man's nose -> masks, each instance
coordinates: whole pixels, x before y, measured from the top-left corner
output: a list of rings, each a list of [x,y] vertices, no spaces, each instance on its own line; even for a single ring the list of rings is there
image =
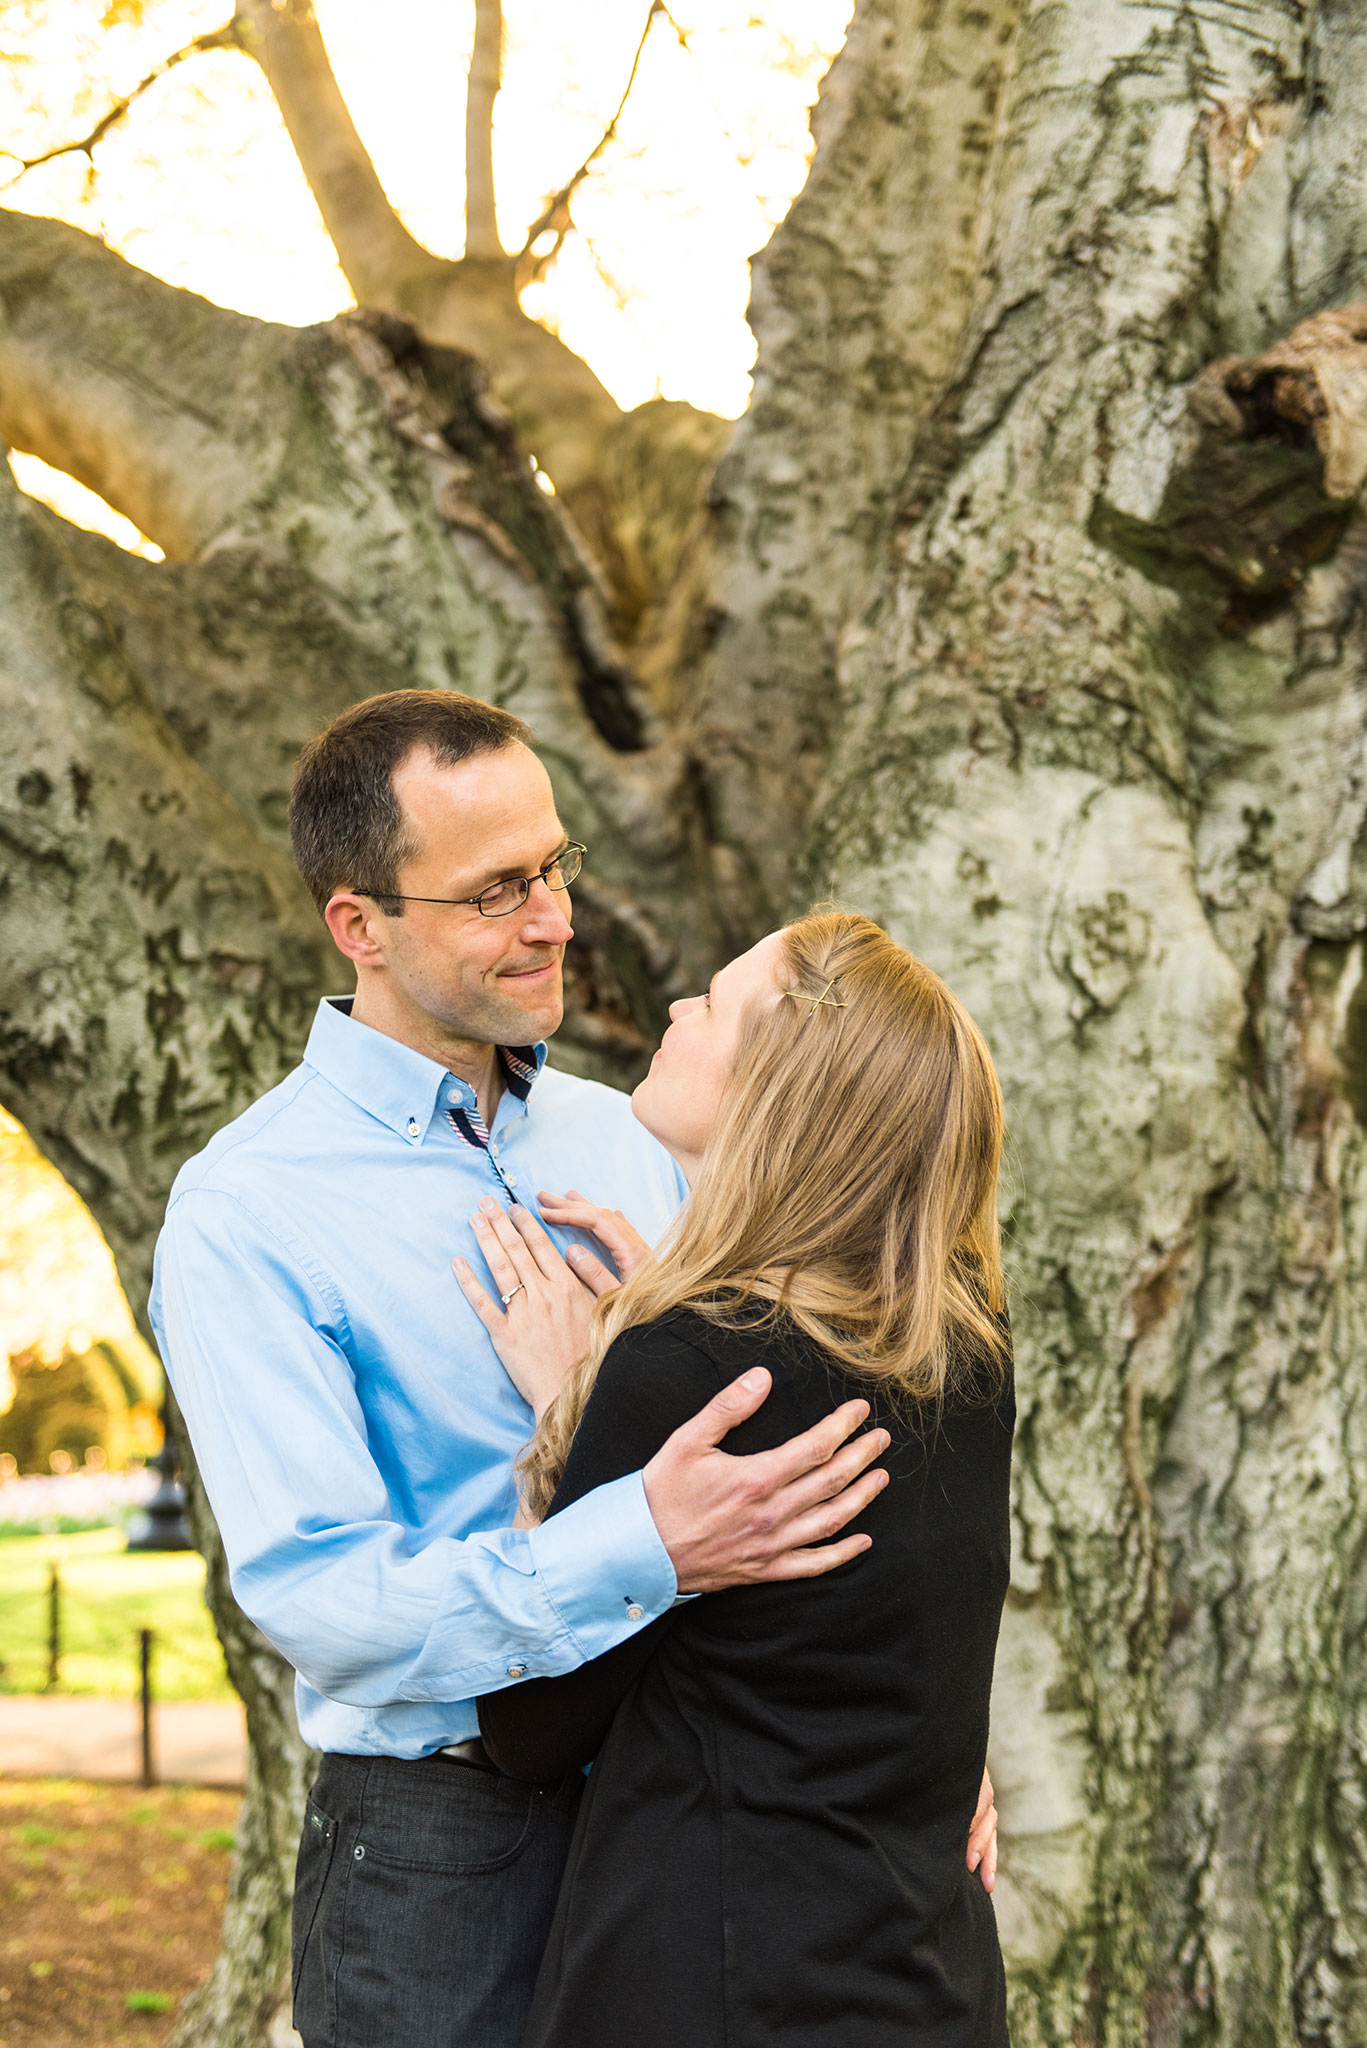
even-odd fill
[[[542,877],[537,877],[531,884],[523,914],[522,936],[547,944],[565,944],[574,933],[567,913],[569,909],[568,891],[551,889]]]

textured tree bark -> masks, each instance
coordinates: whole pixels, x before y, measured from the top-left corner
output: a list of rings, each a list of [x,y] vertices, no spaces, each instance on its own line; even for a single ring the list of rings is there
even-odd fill
[[[1367,1735],[1367,1423],[1358,1368],[1367,1313],[1367,644],[1367,535],[1357,501],[1367,457],[1367,222],[1342,200],[1367,146],[1367,20],[1347,5],[1138,9],[1119,0],[988,0],[974,9],[862,0],[821,99],[812,179],[756,271],[757,387],[671,587],[672,537],[639,587],[639,679],[619,646],[624,583],[605,596],[593,546],[542,493],[472,363],[392,317],[354,316],[299,334],[239,320],[156,285],[54,223],[0,221],[0,429],[92,483],[177,557],[149,566],[10,499],[0,531],[0,707],[13,803],[0,837],[0,926],[18,977],[0,1015],[0,1092],[89,1199],[137,1297],[163,1193],[179,1158],[291,1060],[326,965],[280,854],[287,767],[301,739],[343,702],[393,682],[457,683],[523,709],[539,730],[568,826],[594,842],[570,1057],[627,1074],[671,993],[811,897],[831,890],[869,910],[949,977],[984,1025],[1002,1071],[1013,1132],[1005,1212],[1016,1297],[1020,1412],[1015,1575],[1003,1638],[993,1753],[1005,1831],[1000,1907],[1018,2048],[1367,2048],[1363,1748]],[[221,1966],[179,2042],[259,2043],[278,2020],[289,1835],[306,1761],[288,1737],[282,1671],[213,1582],[216,1606],[253,1719],[254,1781]],[[291,1],[262,26],[296,39],[263,63],[356,267],[406,263],[319,82],[305,12]],[[621,560],[650,546],[612,418],[574,422]],[[646,440],[667,536],[688,523],[701,459],[692,420],[659,410]],[[419,329],[438,298],[402,302]]]
[[[1294,326],[1358,287],[1363,221],[1335,199],[1335,172],[1362,150],[1367,27],[1355,9],[1144,10],[1093,4],[940,16],[893,4],[863,7],[822,99],[835,115],[805,192],[765,259],[755,303],[761,358],[755,405],[722,469],[721,632],[706,676],[728,854],[779,914],[826,888],[869,909],[950,978],[987,1029],[1005,1084],[1013,1137],[1007,1228],[1018,1302],[1020,1417],[1016,1576],[1004,1634],[994,1752],[1005,1841],[1000,1917],[1009,1948],[1016,2045],[1363,2043],[1362,1695],[1364,1164],[1360,1034],[1364,539],[1356,504],[1365,405],[1358,315]],[[909,388],[827,283],[851,269],[885,307],[880,269],[923,290],[911,346],[940,343],[924,383]],[[845,225],[884,131],[898,136],[898,190],[862,240]],[[783,832],[772,788],[799,760],[812,799],[804,833]],[[791,401],[843,356],[830,432]],[[895,427],[883,454],[841,458],[891,395]],[[919,266],[940,225],[966,252],[967,290],[946,252],[943,283]],[[902,198],[940,165],[945,203],[929,221]]]
[[[68,552],[71,529],[23,499],[0,471],[0,768],[5,973],[0,1002],[0,1090],[98,1218],[142,1324],[154,1242],[171,1177],[185,1155],[291,1064],[325,970],[323,945],[307,899],[283,854],[265,845],[217,783],[186,756],[103,610],[89,600]],[[288,1937],[289,1875],[308,1760],[292,1718],[292,1674],[232,1603],[214,1526],[198,1501],[197,1532],[209,1562],[212,1604],[232,1675],[248,1706],[253,1775],[234,1862],[224,1955],[187,2039],[257,2048],[279,2020]],[[111,546],[81,535],[81,545],[118,556]],[[134,573],[152,565],[119,556]]]

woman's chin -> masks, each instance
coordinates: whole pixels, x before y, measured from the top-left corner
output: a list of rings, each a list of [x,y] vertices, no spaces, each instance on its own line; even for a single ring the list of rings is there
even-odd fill
[[[651,1074],[647,1074],[632,1092],[629,1099],[633,1115],[651,1135],[658,1136],[651,1121],[648,1097]]]
[[[652,1075],[649,1071],[632,1093],[630,1100],[633,1115],[649,1134],[668,1149],[673,1149],[668,1117],[661,1114],[661,1106],[656,1098],[658,1092],[652,1088]]]

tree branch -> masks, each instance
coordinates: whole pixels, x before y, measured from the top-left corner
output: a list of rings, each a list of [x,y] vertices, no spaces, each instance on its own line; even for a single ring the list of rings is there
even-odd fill
[[[215,50],[240,47],[236,23],[229,21],[216,30],[200,35],[161,61],[127,94],[115,101],[85,136],[59,145],[32,158],[14,160],[20,163],[20,170],[0,187],[0,191],[9,190],[30,171],[68,154],[83,154],[90,158],[101,140],[124,119],[136,102],[157,82],[171,70],[189,58]]]
[[[498,232],[492,149],[493,108],[501,83],[503,20],[501,0],[476,0],[474,42],[468,71],[465,132],[466,220],[465,255],[473,259],[500,260],[505,254]]]
[[[269,84],[343,270],[359,303],[413,314],[413,289],[429,283],[448,268],[409,233],[392,207],[341,95],[309,0],[238,0],[234,22],[239,44],[258,62]]]
[[[520,310],[513,258],[469,256],[456,263],[439,259],[419,245],[394,215],[341,95],[307,0],[238,0],[237,20],[243,45],[261,64],[344,270],[360,304],[409,320],[427,340],[472,354],[489,367],[495,393],[512,415],[526,444],[552,478],[600,561],[613,566],[612,518],[597,477],[603,438],[622,420],[621,410],[585,362]]]
[[[517,259],[520,266],[531,266],[520,273],[522,283],[542,272],[557,255],[572,224],[569,214],[569,202],[596,162],[615,139],[618,125],[632,91],[652,25],[657,15],[669,15],[662,0],[651,0],[626,82],[612,117],[600,138],[566,183],[553,194],[542,213],[529,227]],[[547,231],[554,231],[556,238],[553,248],[533,256],[533,246]]]
[[[258,487],[262,457],[293,415],[297,399],[279,369],[298,346],[298,333],[219,308],[140,271],[89,235],[60,222],[0,209],[0,438],[78,479],[134,522],[172,557],[192,556]]]

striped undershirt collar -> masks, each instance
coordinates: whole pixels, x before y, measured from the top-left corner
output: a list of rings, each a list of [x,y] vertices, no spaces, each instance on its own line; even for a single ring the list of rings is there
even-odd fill
[[[508,1089],[517,1099],[525,1102],[539,1071],[534,1046],[498,1047]],[[461,1105],[449,1107],[446,1113],[454,1129],[470,1145],[487,1152],[490,1145],[490,1132],[477,1106],[473,1104],[468,1107]]]

